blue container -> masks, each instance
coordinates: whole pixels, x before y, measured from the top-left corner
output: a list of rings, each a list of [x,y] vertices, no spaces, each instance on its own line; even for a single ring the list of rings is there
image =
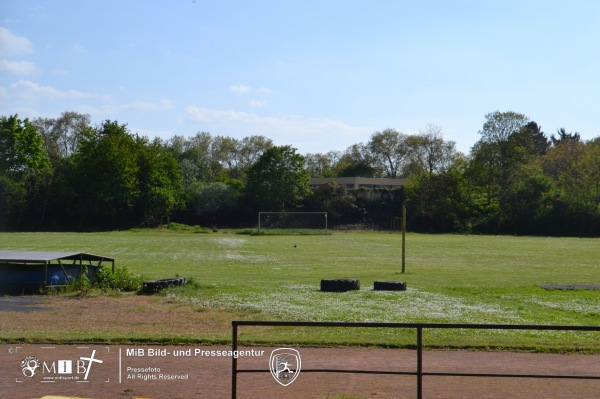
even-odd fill
[[[65,265],[61,266],[57,264],[49,264],[46,271],[46,264],[24,264],[0,263],[0,295],[40,294],[44,288],[51,286],[57,286],[66,285],[70,279],[79,279],[81,268],[78,264]],[[98,266],[92,266],[88,265],[83,267],[83,274],[86,274],[91,281],[98,270]]]

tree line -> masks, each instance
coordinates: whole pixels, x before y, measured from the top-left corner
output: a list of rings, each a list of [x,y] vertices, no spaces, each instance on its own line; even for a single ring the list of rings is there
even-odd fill
[[[457,151],[453,141],[445,140],[440,126],[430,125],[417,134],[404,134],[393,129],[374,132],[366,143],[353,144],[344,151],[299,155],[292,146],[275,146],[270,139],[259,135],[239,139],[200,132],[191,137],[175,136],[167,140],[149,139],[130,132],[125,124],[109,120],[93,127],[89,115],[66,111],[57,118],[19,119],[18,115],[5,116],[0,119],[0,228],[4,230],[88,230],[129,228],[136,226],[155,226],[168,220],[211,227],[245,227],[255,224],[257,211],[328,211],[330,226],[353,225],[387,229],[404,204],[408,210],[407,225],[412,231],[473,233],[600,236],[600,137],[584,142],[578,132],[568,132],[563,128],[548,137],[536,123],[520,113],[495,111],[486,115],[478,140],[467,155]],[[309,177],[345,177],[349,176],[402,178],[406,181],[400,189],[364,189],[352,190],[332,183],[309,189]]]

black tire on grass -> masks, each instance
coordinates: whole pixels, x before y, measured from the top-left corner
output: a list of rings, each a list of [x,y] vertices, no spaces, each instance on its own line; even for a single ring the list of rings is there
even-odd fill
[[[396,281],[376,281],[375,280],[373,289],[379,291],[405,291],[406,289],[406,282]]]
[[[181,286],[186,284],[187,280],[184,276],[179,278],[168,278],[149,281],[144,282],[142,290],[145,293],[151,294],[159,291],[166,288],[174,286]]]
[[[352,290],[360,290],[360,281],[356,279],[322,279],[320,287],[321,291],[328,292],[344,292]]]

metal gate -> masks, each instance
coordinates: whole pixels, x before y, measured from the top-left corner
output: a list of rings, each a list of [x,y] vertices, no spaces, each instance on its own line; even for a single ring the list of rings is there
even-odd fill
[[[412,375],[416,377],[416,390],[418,399],[423,399],[423,376],[479,377],[557,379],[575,379],[600,380],[600,376],[578,375],[530,374],[451,373],[432,373],[423,371],[423,331],[434,329],[456,329],[489,330],[574,331],[581,331],[600,332],[600,326],[563,326],[541,325],[514,325],[492,324],[447,324],[425,323],[371,323],[349,322],[305,322],[283,321],[232,321],[232,351],[237,351],[238,345],[238,330],[240,326],[305,327],[358,328],[388,328],[411,329],[416,330],[416,346],[417,358],[415,371],[410,372],[392,371],[364,370],[320,369],[302,369],[302,372],[333,373],[378,374],[405,375]],[[269,374],[270,370],[251,370],[237,369],[237,358],[232,357],[232,399],[237,399],[237,373],[265,372]]]

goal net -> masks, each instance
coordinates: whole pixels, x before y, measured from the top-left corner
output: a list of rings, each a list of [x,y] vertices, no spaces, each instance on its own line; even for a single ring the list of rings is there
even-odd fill
[[[258,212],[258,234],[328,234],[327,212]]]

